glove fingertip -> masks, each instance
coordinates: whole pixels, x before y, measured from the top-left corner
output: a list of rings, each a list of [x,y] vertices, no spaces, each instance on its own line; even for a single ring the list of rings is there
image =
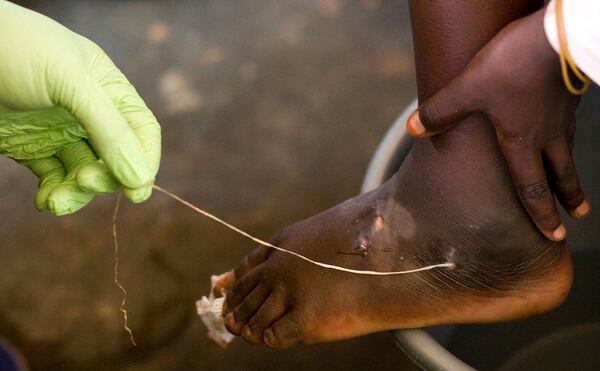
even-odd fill
[[[118,182],[125,187],[133,189],[141,188],[152,182],[153,176],[147,163],[143,150],[137,138],[130,136],[125,136],[118,143],[114,143],[100,151],[101,158],[110,170]]]
[[[149,199],[152,194],[152,184],[146,186],[134,189],[129,188],[125,188],[124,191],[125,196],[133,203],[141,203]]]
[[[95,196],[91,193],[84,191],[75,184],[62,184],[54,189],[48,196],[47,203],[48,211],[57,216],[62,216],[74,213],[90,203]]]
[[[82,190],[92,193],[99,194],[109,194],[114,192],[119,188],[119,184],[106,167],[106,166],[98,162],[88,164],[81,168],[77,174],[76,181]]]
[[[45,185],[47,186],[42,186],[37,192],[35,196],[35,206],[37,210],[41,212],[45,212],[49,211],[48,204],[48,200],[49,194],[53,191],[56,186],[57,185]]]

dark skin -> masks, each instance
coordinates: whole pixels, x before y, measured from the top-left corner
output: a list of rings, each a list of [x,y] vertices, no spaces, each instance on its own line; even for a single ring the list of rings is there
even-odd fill
[[[396,174],[381,187],[286,228],[272,242],[316,260],[355,269],[381,271],[404,270],[449,261],[456,267],[399,276],[373,277],[326,270],[289,255],[261,247],[249,254],[233,272],[224,277],[219,288],[228,290],[224,314],[227,328],[250,343],[277,347],[344,339],[382,330],[454,323],[489,323],[524,318],[551,310],[564,300],[572,282],[571,264],[566,245],[548,240],[536,228],[522,207],[514,188],[491,126],[483,115],[473,115],[458,123],[455,129],[435,137],[416,140],[413,149]],[[460,72],[480,48],[508,23],[535,10],[538,2],[494,0],[482,2],[465,1],[451,4],[444,0],[434,1],[414,0],[411,4],[420,99],[427,99]],[[343,253],[361,248],[366,245],[366,254]]]
[[[566,237],[566,230],[559,215],[552,190],[563,207],[574,217],[583,218],[590,212],[590,205],[582,191],[573,158],[571,145],[575,129],[575,111],[580,98],[568,92],[562,80],[558,56],[548,42],[543,27],[544,8],[531,14],[506,26],[479,52],[462,72],[445,87],[425,101],[408,120],[408,130],[414,137],[425,137],[443,132],[454,126],[459,120],[477,112],[485,114],[494,126],[500,147],[507,163],[518,194],[524,206],[541,232],[549,239],[559,241]]]

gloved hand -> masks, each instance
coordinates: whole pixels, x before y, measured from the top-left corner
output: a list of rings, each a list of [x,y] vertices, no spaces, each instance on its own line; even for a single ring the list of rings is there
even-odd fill
[[[112,193],[122,184],[126,196],[133,202],[141,202],[150,197],[153,183],[159,167],[161,134],[157,120],[122,73],[96,44],[42,15],[6,1],[0,0],[0,154],[7,156],[28,167],[40,180],[35,202],[37,209],[60,215],[71,214],[89,203],[96,194]]]
[[[566,238],[566,231],[556,206],[553,190],[558,200],[573,217],[582,218],[590,212],[590,205],[581,188],[572,153],[572,145],[575,128],[575,111],[580,98],[569,93],[562,81],[559,59],[546,38],[543,26],[544,8],[507,26],[500,32],[478,53],[461,74],[424,103],[408,119],[408,131],[412,136],[421,137],[437,134],[449,129],[461,119],[476,111],[488,116],[495,128],[500,147],[506,160],[519,196],[524,206],[539,229],[549,239],[558,241]]]

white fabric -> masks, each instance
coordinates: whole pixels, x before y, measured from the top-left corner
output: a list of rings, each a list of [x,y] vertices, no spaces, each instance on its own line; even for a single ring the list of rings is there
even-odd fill
[[[207,335],[219,345],[224,348],[232,341],[234,340],[235,336],[228,331],[225,326],[222,314],[223,303],[224,303],[226,296],[216,298],[213,293],[213,289],[220,276],[213,275],[211,278],[211,291],[208,297],[204,296],[198,301],[196,303],[198,316],[200,316],[208,331]]]
[[[600,84],[600,0],[563,0],[563,15],[565,31],[569,50],[575,62],[581,71],[597,84]],[[546,35],[550,43],[557,53],[560,52],[556,20],[556,1],[552,0],[547,7],[544,20],[544,26]]]

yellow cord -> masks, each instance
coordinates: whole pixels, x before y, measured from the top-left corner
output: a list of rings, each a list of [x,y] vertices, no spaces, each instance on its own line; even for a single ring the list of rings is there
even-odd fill
[[[561,68],[563,80],[569,92],[575,95],[581,95],[587,91],[591,83],[590,79],[582,73],[576,65],[572,56],[569,51],[565,32],[563,12],[563,0],[556,0],[556,18],[560,52],[559,53]],[[580,88],[576,88],[571,81],[569,74],[569,68],[580,81],[581,81],[582,85]]]

